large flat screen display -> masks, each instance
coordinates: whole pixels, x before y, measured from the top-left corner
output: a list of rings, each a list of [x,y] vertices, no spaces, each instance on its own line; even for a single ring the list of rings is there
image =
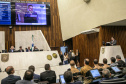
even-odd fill
[[[0,1],[0,25],[11,25],[11,3],[9,2],[4,2]]]
[[[13,2],[6,2],[0,1],[0,25],[50,25],[50,3],[39,2],[33,3],[29,3]]]
[[[47,25],[46,9],[46,4],[37,4],[23,3],[15,3],[15,7],[16,17],[16,25]]]

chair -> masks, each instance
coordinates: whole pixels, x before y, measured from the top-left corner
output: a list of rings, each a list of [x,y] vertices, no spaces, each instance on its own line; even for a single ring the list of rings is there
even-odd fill
[[[48,78],[44,79],[50,83],[56,83],[56,79],[55,81],[56,77],[54,76],[50,77],[46,77]]]
[[[37,83],[40,81],[38,79],[34,79],[34,82]]]
[[[2,50],[2,53],[7,53],[7,52],[6,48],[5,50]]]
[[[2,72],[1,68],[0,67],[0,72]]]
[[[122,81],[118,81],[112,82],[102,82],[99,84],[126,84],[126,80]]]
[[[125,80],[125,78],[116,78],[118,79],[113,79],[107,80],[103,80],[103,82],[110,82],[121,81]]]
[[[42,82],[38,82],[38,84],[48,84],[50,82],[46,81],[40,81]]]

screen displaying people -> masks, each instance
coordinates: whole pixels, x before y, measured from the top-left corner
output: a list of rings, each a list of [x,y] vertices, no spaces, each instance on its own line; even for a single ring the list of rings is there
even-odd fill
[[[16,25],[47,25],[46,9],[46,4],[39,4],[25,3],[15,3],[15,7],[16,17]]]
[[[38,23],[38,17],[37,12],[33,11],[33,5],[28,5],[28,11],[25,13],[24,18],[24,23]]]

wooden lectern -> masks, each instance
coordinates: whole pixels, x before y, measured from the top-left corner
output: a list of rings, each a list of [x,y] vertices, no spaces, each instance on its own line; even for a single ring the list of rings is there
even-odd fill
[[[121,46],[120,45],[116,45],[114,46],[101,46],[99,59],[99,63],[103,63],[103,60],[105,57],[108,61],[108,65],[109,64],[111,63],[111,59],[109,58],[114,57],[116,57],[116,55],[120,55],[122,60],[125,62],[124,56],[122,52]]]

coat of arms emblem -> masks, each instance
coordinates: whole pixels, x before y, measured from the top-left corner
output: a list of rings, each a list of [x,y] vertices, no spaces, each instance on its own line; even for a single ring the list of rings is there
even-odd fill
[[[7,62],[9,59],[9,54],[1,54],[1,61],[3,62]]]
[[[105,48],[102,48],[102,54],[104,54],[105,50]]]

